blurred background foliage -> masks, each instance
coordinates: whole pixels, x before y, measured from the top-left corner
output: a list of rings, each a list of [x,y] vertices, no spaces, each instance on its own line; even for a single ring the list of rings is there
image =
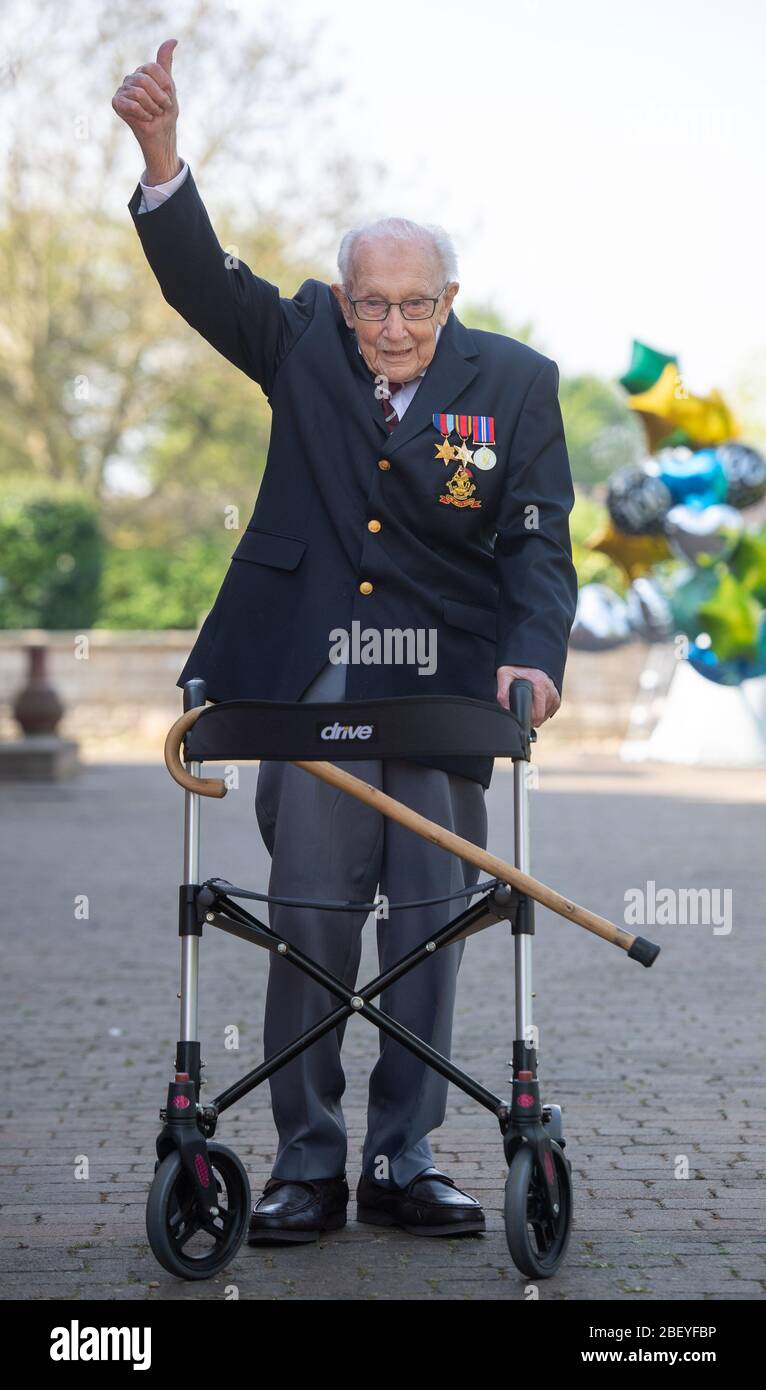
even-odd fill
[[[181,154],[187,151],[222,244],[291,296],[305,277],[334,278],[334,251],[343,229],[358,217],[360,181],[374,179],[375,168],[355,169],[336,140],[306,149],[304,113],[332,128],[341,110],[338,89],[322,84],[310,62],[312,34],[297,42],[283,32],[277,11],[264,14],[256,38],[231,10],[224,25],[212,0],[175,6],[132,0],[98,0],[64,27],[54,0],[39,0],[33,11],[13,0],[4,8],[0,84],[0,277],[6,289],[0,309],[0,627],[195,628],[210,607],[234,547],[231,514],[244,526],[252,511],[265,461],[269,429],[269,407],[257,386],[213,351],[165,304],[143,255],[126,206],[143,164],[138,146],[111,109],[111,96],[125,74],[155,54],[157,33],[177,35],[184,55],[186,89],[207,83],[217,92],[225,72],[225,98],[182,120]],[[570,524],[580,583],[603,579],[620,591],[622,580],[610,562],[582,545],[602,516],[602,484],[618,465],[641,456],[641,432],[615,384],[593,376],[561,377],[560,398],[578,500]],[[488,304],[472,303],[464,286],[458,311],[462,322],[537,344],[533,324],[508,324]],[[30,143],[27,112],[63,110],[61,120],[44,120]],[[300,180],[305,197],[285,199],[285,179]],[[75,65],[84,85],[73,95],[70,77]]]

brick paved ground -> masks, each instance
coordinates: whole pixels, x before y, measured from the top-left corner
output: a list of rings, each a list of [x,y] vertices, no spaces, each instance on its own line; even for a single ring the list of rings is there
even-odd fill
[[[184,1284],[161,1271],[147,1247],[143,1211],[153,1167],[157,1114],[172,1066],[177,1022],[176,888],[180,875],[182,795],[161,767],[92,765],[70,786],[5,786],[0,793],[8,827],[4,842],[3,982],[6,1043],[0,1291],[5,1298],[208,1299],[235,1284],[241,1298],[522,1299],[526,1282],[510,1263],[502,1222],[503,1153],[495,1120],[453,1088],[447,1122],[432,1138],[437,1162],[487,1207],[488,1234],[461,1240],[426,1240],[354,1224],[313,1246],[255,1251],[245,1246],[224,1276],[203,1284]],[[541,1299],[760,1299],[764,1292],[764,979],[766,952],[762,898],[763,776],[638,767],[540,748],[540,787],[532,796],[532,872],[579,901],[621,922],[626,887],[732,887],[735,925],[730,935],[715,935],[711,926],[646,927],[664,950],[651,972],[581,930],[539,910],[535,973],[544,1099],[561,1103],[574,1172],[576,1221],[567,1261],[557,1277],[538,1286]],[[203,940],[201,1022],[211,1096],[260,1058],[266,957],[252,947],[211,931]],[[453,1056],[490,1088],[503,1093],[513,1029],[512,941],[500,924],[468,942],[461,971]],[[240,791],[204,808],[203,873],[263,887],[267,862],[252,812],[256,768],[246,766]],[[223,1116],[217,1136],[243,1157],[256,1195],[268,1175],[275,1144],[266,1087]],[[364,1127],[367,1076],[377,1052],[377,1032],[362,1020],[350,1019],[346,1035],[348,1174],[353,1194]],[[490,796],[491,848],[508,855],[510,845],[510,773],[498,764]],[[239,1055],[223,1047],[224,1027],[233,1022],[242,1030]],[[371,922],[361,968],[363,979],[376,972]],[[73,916],[77,894],[89,895],[89,919]],[[90,1160],[89,1180],[73,1177],[78,1154]],[[689,1157],[689,1179],[673,1177],[678,1154]]]

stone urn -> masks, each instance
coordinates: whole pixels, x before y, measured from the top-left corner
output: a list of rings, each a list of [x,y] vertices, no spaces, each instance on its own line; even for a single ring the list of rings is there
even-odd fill
[[[25,736],[54,735],[64,712],[64,707],[47,675],[47,648],[43,645],[36,644],[27,646],[28,666],[26,683],[16,696],[12,706],[13,714]]]

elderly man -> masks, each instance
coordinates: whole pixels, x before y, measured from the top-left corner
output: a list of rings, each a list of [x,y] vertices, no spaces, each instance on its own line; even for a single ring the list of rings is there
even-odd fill
[[[112,104],[139,140],[146,169],[128,205],[145,253],[166,300],[224,356],[262,386],[273,411],[270,447],[255,510],[177,684],[201,675],[211,699],[344,700],[429,693],[508,703],[509,683],[520,675],[534,686],[533,722],[537,727],[558,708],[576,594],[568,525],[573,490],[557,394],[557,363],[514,339],[463,327],[451,307],[459,288],[454,250],[444,231],[389,218],[347,232],[339,252],[340,282],[330,285],[309,278],[290,299],[221,248],[176,140],[177,106],[170,39],[151,62],[126,77]],[[290,763],[261,763],[255,810],[271,859],[271,895],[366,904],[379,892],[392,905],[377,920],[379,962],[384,971],[454,915],[454,903],[409,910],[395,904],[457,892],[476,883],[477,871]],[[372,1077],[357,1200],[357,1219],[431,1235],[482,1231],[485,1218],[478,1202],[435,1166],[427,1135],[445,1119],[447,1081],[383,1033]],[[345,1224],[347,1136],[341,1108],[345,1079],[340,1060],[342,1025],[275,1072],[269,1081],[279,1145],[271,1177],[251,1216],[250,1241],[303,1241]],[[486,845],[485,793],[493,760],[462,757],[375,760],[347,764],[357,775],[476,844]],[[449,1057],[456,982],[464,941],[439,952],[383,991],[381,1008]],[[271,905],[274,929],[352,985],[356,982],[365,913]],[[270,955],[263,1051],[268,1058],[332,1008],[332,997],[287,962]]]

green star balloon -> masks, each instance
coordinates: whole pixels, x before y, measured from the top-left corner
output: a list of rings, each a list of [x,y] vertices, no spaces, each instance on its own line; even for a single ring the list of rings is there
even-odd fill
[[[644,392],[650,388],[659,378],[665,367],[670,363],[678,364],[677,356],[664,354],[634,338],[632,345],[632,358],[628,370],[619,380],[621,385],[631,394]]]
[[[742,536],[729,561],[729,568],[746,591],[762,604],[766,606],[766,532],[757,533],[745,532]]]
[[[699,615],[705,631],[709,634],[713,651],[720,661],[737,658],[754,659],[756,652],[761,606],[730,571],[724,570],[715,593],[700,604]]]
[[[681,446],[693,446],[693,441],[688,433],[684,430],[680,428],[676,428],[667,435],[657,441],[655,451],[664,448],[671,448]]]
[[[719,586],[721,576],[712,569],[688,568],[678,573],[671,581],[673,586],[668,596],[675,630],[684,633],[694,639],[705,628],[699,616],[700,605],[714,594]]]

